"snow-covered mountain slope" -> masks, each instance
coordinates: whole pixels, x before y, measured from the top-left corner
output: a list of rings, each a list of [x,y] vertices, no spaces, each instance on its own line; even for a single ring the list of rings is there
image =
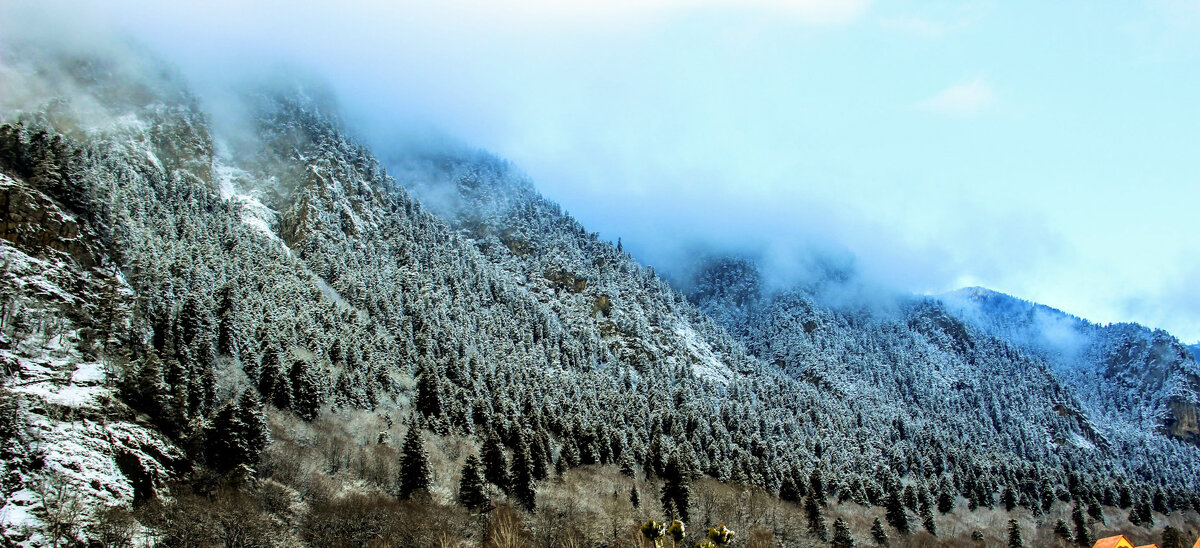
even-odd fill
[[[249,390],[270,404],[308,419],[340,407],[417,407],[435,432],[500,432],[508,444],[528,434],[537,443],[541,460],[557,455],[568,466],[629,460],[661,472],[670,452],[683,452],[692,467],[717,476],[773,485],[803,445],[804,424],[845,412],[845,407],[798,409],[793,402],[812,398],[812,388],[753,374],[757,364],[650,272],[544,204],[501,235],[465,236],[425,211],[302,89],[259,92],[247,101],[253,133],[222,151],[201,108],[167,73],[132,73],[101,58],[8,57],[10,73],[49,79],[42,87],[65,91],[14,114],[0,133],[0,170],[62,213],[36,216],[4,236],[65,264],[57,286],[41,285],[56,298],[79,303],[99,294],[93,313],[79,314],[75,329],[105,343],[77,361],[64,358],[24,326],[51,322],[49,309],[22,306],[16,289],[6,302],[18,321],[7,325],[10,351],[29,350],[5,381],[5,397],[23,409],[37,409],[39,398],[60,398],[85,407],[103,394],[113,400],[117,416],[133,417],[152,435],[172,440],[144,466],[165,470],[183,449],[194,466],[224,472],[230,455],[213,452],[215,441],[240,433],[221,430],[220,410]],[[35,460],[4,491],[24,515],[53,518],[50,507],[19,496],[44,466]],[[62,389],[21,390],[23,364],[59,381]],[[73,233],[54,239],[68,217],[93,236],[76,246]],[[125,470],[112,490],[131,502],[129,485],[147,481]],[[75,375],[73,366],[107,360],[101,391],[92,365]],[[112,288],[98,294],[82,282],[100,275]],[[84,514],[94,514],[106,499],[89,496]],[[769,426],[746,418],[774,416]],[[870,452],[856,459],[868,470]],[[729,430],[745,434],[724,441]]]
[[[1200,366],[1191,350],[1168,333],[1129,323],[1097,325],[1054,309],[981,288],[969,288],[941,297],[956,314],[984,330],[1047,360],[1063,380],[1073,387],[1091,414],[1116,428],[1123,428],[1131,432],[1159,432],[1200,446],[1200,426],[1196,421],[1197,405],[1200,400]]]
[[[3,470],[0,490],[6,503],[0,509],[0,532],[3,538],[37,544],[48,540],[43,533],[47,524],[58,521],[76,528],[93,522],[95,509],[110,505],[126,505],[153,497],[187,462],[180,450],[148,423],[139,419],[116,401],[114,364],[103,355],[104,341],[92,325],[113,312],[101,309],[108,295],[129,290],[111,269],[84,266],[106,262],[91,232],[37,189],[8,176],[0,175],[0,207],[5,219],[0,236],[0,294],[5,302],[0,323],[0,358],[6,378],[0,398],[4,409]]]
[[[707,277],[694,303],[611,243],[604,242],[538,194],[514,169],[485,155],[452,151],[382,165],[339,120],[334,105],[302,84],[258,89],[240,98],[246,116],[233,134],[217,132],[204,105],[170,72],[93,56],[22,53],[3,57],[5,72],[49,92],[5,116],[0,131],[0,186],[10,211],[2,233],[5,243],[4,401],[12,403],[3,443],[18,455],[3,485],[15,540],[22,522],[89,523],[58,519],[54,504],[29,498],[42,478],[66,476],[86,500],[80,515],[93,515],[104,503],[128,503],[162,493],[164,476],[238,479],[254,475],[265,438],[260,418],[266,404],[307,422],[352,408],[412,413],[417,424],[439,434],[497,436],[512,451],[524,447],[535,470],[608,463],[660,477],[669,471],[755,485],[772,492],[817,480],[839,499],[876,506],[905,485],[932,496],[990,506],[1005,492],[1036,513],[1060,497],[1113,499],[1125,489],[1146,500],[1158,493],[1181,506],[1191,504],[1200,472],[1193,447],[1167,443],[1114,455],[1113,441],[1044,363],[954,317],[940,304],[923,300],[898,304],[896,317],[824,307],[801,292],[764,297],[746,264]],[[69,456],[22,452],[27,423],[50,435]],[[1179,464],[1165,469],[1145,460],[1150,450]]]
[[[806,290],[763,292],[752,260],[715,257],[703,263],[686,285],[694,302],[713,317],[718,318],[745,343],[750,353],[783,369],[796,378],[809,379],[920,425],[925,431],[945,433],[947,438],[1015,453],[1034,462],[1052,462],[1106,471],[1100,474],[1134,474],[1168,478],[1185,484],[1200,467],[1200,450],[1172,439],[1128,428],[1126,423],[1114,422],[1102,404],[1128,410],[1127,393],[1114,390],[1089,391],[1072,378],[1064,378],[1047,355],[1020,345],[1021,341],[1061,340],[1064,334],[1024,323],[1006,331],[992,330],[963,319],[962,310],[934,299],[898,297],[896,302],[829,306]],[[1124,370],[1135,356],[1146,356],[1156,346],[1126,346],[1129,359],[1104,362],[1110,371]],[[1055,352],[1081,352],[1081,361],[1092,355],[1113,355],[1106,347],[1082,351],[1058,345]],[[1026,315],[1044,314],[1070,326],[1073,319],[1031,306]],[[1155,390],[1180,390],[1178,381],[1155,382]],[[1164,454],[1179,465],[1159,466]],[[1121,340],[1114,333],[1106,341]]]

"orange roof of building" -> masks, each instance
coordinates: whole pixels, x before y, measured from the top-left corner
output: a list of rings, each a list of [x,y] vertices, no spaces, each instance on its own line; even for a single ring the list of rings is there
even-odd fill
[[[1200,548],[1200,538],[1198,538],[1196,542],[1193,546],[1192,548]]]
[[[1133,544],[1123,535],[1119,535],[1115,536],[1098,539],[1092,548],[1135,548]]]
[[[1136,547],[1137,548],[1159,548],[1157,544],[1153,544],[1144,545]]]

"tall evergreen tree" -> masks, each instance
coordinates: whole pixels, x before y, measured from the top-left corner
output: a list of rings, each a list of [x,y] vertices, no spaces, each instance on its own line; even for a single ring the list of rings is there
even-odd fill
[[[1129,520],[1136,525],[1145,526],[1152,526],[1154,522],[1150,504],[1144,496],[1134,503],[1129,515]]]
[[[166,360],[163,374],[166,391],[165,404],[157,420],[169,436],[177,439],[183,437],[187,429],[190,418],[189,412],[190,382],[190,373],[183,363],[177,358],[171,357]]]
[[[879,518],[875,518],[871,530],[872,539],[874,540],[877,545],[885,547],[889,545],[889,538]]]
[[[1049,512],[1051,509],[1055,501],[1055,488],[1049,479],[1043,481],[1041,492],[1041,504],[1043,512]]]
[[[402,499],[410,499],[420,491],[427,491],[432,482],[432,474],[419,423],[414,416],[403,444],[400,466],[400,474],[397,494]]]
[[[226,472],[243,465],[253,467],[258,463],[262,453],[269,441],[269,431],[262,405],[253,389],[248,389],[235,400],[229,401],[222,405],[210,422],[205,433],[207,438],[206,451],[208,464],[218,471]]]
[[[1132,492],[1128,484],[1121,482],[1118,487],[1118,507],[1127,510],[1133,505],[1133,501]]]
[[[905,508],[912,512],[917,513],[919,501],[915,491],[912,485],[907,485],[902,492],[902,501]]]
[[[885,505],[886,511],[886,518],[889,524],[901,534],[905,535],[910,532],[910,528],[907,514],[904,506],[901,500],[901,490],[898,483],[894,483],[887,496]]]
[[[532,511],[536,505],[536,483],[533,473],[533,467],[530,461],[530,452],[523,432],[519,437],[513,453],[509,477],[512,496],[527,510]]]
[[[1074,538],[1067,523],[1062,519],[1058,519],[1054,527],[1054,532],[1057,537],[1067,542],[1072,542]]]
[[[855,543],[847,524],[843,519],[839,518],[834,523],[834,534],[832,543],[835,548],[853,548]]]
[[[533,477],[536,481],[541,481],[546,479],[549,474],[547,463],[549,459],[549,455],[546,449],[546,443],[544,435],[539,433],[535,433],[530,441],[529,448],[530,463]]]
[[[437,368],[432,365],[427,365],[422,368],[417,381],[417,392],[415,402],[415,406],[418,411],[427,417],[440,417],[443,413],[441,378]]]
[[[624,475],[629,478],[634,478],[636,474],[634,467],[634,463],[628,451],[621,454],[618,460],[619,465],[619,469],[622,475]]]
[[[816,497],[818,503],[822,506],[826,503],[826,492],[824,479],[819,469],[813,469],[810,474],[809,479],[809,495]]]
[[[814,490],[806,497],[804,506],[807,524],[807,530],[810,535],[823,541],[828,539],[827,529],[825,523],[822,510],[822,505]]]
[[[599,455],[596,437],[594,430],[589,427],[582,427],[576,431],[577,444],[579,451],[580,464],[585,465],[591,465],[599,462]]]
[[[562,441],[562,447],[560,452],[559,461],[560,465],[565,469],[569,469],[579,466],[580,460],[578,449],[573,437],[568,435]]]
[[[1088,495],[1085,499],[1087,503],[1087,515],[1095,521],[1104,524],[1104,520],[1102,508],[1099,502],[1095,497]]]
[[[922,520],[922,525],[930,534],[935,536],[937,535],[937,531],[933,513],[930,503],[927,499],[921,499],[919,506],[919,514]]]
[[[1168,503],[1168,498],[1160,485],[1151,492],[1151,506],[1153,510],[1162,514],[1168,514],[1172,511]]]
[[[302,360],[295,360],[289,372],[289,379],[292,393],[291,408],[298,416],[307,421],[315,420],[323,404],[319,379],[309,364]]]
[[[1009,519],[1008,538],[1008,548],[1021,548],[1024,546],[1019,523],[1014,519]]]
[[[243,428],[243,437],[246,442],[244,454],[244,461],[247,465],[256,466],[259,462],[263,452],[270,441],[270,432],[263,404],[253,388],[247,388],[238,399],[238,416]]]
[[[291,409],[291,390],[283,373],[280,351],[273,345],[268,345],[262,356],[258,384],[259,392],[263,399],[280,409]]]
[[[937,502],[938,512],[942,514],[949,513],[953,508],[955,499],[955,495],[948,490],[939,490],[937,497]]]
[[[1173,526],[1166,526],[1162,533],[1162,541],[1161,548],[1188,548],[1181,531]]]
[[[495,485],[505,492],[509,490],[508,462],[497,434],[493,429],[486,437],[482,449],[482,454],[484,469],[484,476],[487,481]]]
[[[219,290],[217,298],[217,323],[216,350],[219,355],[228,356],[237,356],[238,351],[237,347],[239,335],[238,330],[238,323],[235,317],[235,309],[234,290],[232,284],[227,284]]]
[[[1087,519],[1081,506],[1076,504],[1071,515],[1075,526],[1075,540],[1077,545],[1084,546],[1092,546],[1092,539],[1090,531],[1088,527]]]
[[[664,485],[662,491],[662,500],[664,507],[671,505],[677,510],[680,518],[685,522],[689,521],[688,509],[690,504],[691,490],[691,479],[692,471],[683,461],[678,451],[673,451],[663,471]]]
[[[790,474],[785,474],[781,482],[779,492],[779,497],[781,500],[798,504],[802,501],[802,496]]]
[[[490,503],[486,491],[486,487],[481,472],[482,465],[478,457],[473,454],[468,456],[461,471],[458,495],[458,502],[468,509],[475,510],[485,509]]]
[[[1016,508],[1018,500],[1014,489],[1010,487],[1011,488],[1005,488],[1004,492],[1001,497],[1002,502],[1006,511],[1011,512]]]

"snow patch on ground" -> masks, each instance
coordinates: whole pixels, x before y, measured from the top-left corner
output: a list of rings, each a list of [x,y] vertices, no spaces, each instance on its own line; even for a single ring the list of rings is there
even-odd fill
[[[260,201],[257,196],[241,190],[252,176],[249,172],[218,160],[214,165],[214,175],[220,195],[225,200],[230,201],[240,206],[240,217],[243,222],[265,236],[272,241],[277,243],[286,251],[290,251],[283,241],[272,228],[276,221],[277,213],[272,209]]]
[[[34,258],[0,240],[0,287],[15,296],[14,309],[25,325],[0,331],[0,362],[12,372],[2,388],[17,398],[24,425],[22,440],[37,464],[9,469],[20,476],[19,488],[7,495],[0,509],[0,544],[15,543],[24,546],[43,546],[49,543],[38,532],[44,511],[42,494],[51,488],[83,506],[80,514],[72,519],[81,525],[90,522],[90,512],[103,506],[132,503],[134,496],[133,482],[123,473],[121,464],[134,467],[156,484],[169,475],[163,463],[182,459],[182,453],[150,428],[123,420],[111,412],[114,395],[105,364],[81,352],[81,332],[65,312],[89,300],[86,285],[78,282],[89,275],[74,269],[68,261]]]
[[[707,343],[702,338],[690,325],[682,323],[676,325],[674,331],[690,355],[692,370],[699,378],[723,384],[727,384],[732,379],[732,373],[729,367],[718,358]]]
[[[63,280],[69,279],[61,270],[61,262],[54,258],[41,259],[30,256],[13,246],[6,240],[0,239],[0,281],[18,292],[31,297],[67,304],[77,303],[76,297],[69,292],[62,289],[56,279]]]
[[[36,531],[42,527],[42,522],[34,513],[35,506],[40,506],[37,495],[29,489],[22,489],[13,493],[0,509],[0,534],[5,540],[16,539],[24,539],[23,544],[27,546],[36,546],[44,542],[40,535],[31,535],[32,532]]]
[[[1097,449],[1095,444],[1078,433],[1072,432],[1070,438],[1070,443],[1074,446],[1082,449],[1093,450]]]
[[[100,407],[102,396],[109,396],[110,390],[103,385],[104,375],[100,364],[87,362],[73,363],[63,358],[56,359],[45,356],[35,358],[21,357],[8,350],[0,351],[0,359],[21,364],[17,376],[9,387],[12,392],[26,395],[52,404],[77,408],[96,409]]]

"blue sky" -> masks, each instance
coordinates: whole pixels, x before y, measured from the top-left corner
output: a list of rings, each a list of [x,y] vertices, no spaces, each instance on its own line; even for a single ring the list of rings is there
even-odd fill
[[[865,280],[905,291],[936,293],[967,285],[982,285],[1054,306],[1102,323],[1128,320],[1168,329],[1188,342],[1200,341],[1200,153],[1200,1],[1100,2],[923,2],[848,0],[537,2],[494,1],[301,3],[275,1],[244,5],[226,0],[192,6],[130,0],[95,9],[66,3],[72,13],[132,31],[203,81],[253,73],[281,58],[327,75],[357,121],[381,144],[431,128],[514,161],[544,193],[608,239],[620,238],[641,260],[668,267],[696,244],[759,250],[769,257],[779,280],[796,274],[812,248],[849,251]]]

